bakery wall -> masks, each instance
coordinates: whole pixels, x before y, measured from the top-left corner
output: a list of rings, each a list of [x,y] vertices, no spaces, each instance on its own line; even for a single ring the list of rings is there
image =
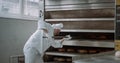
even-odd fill
[[[25,43],[29,37],[36,29],[37,25],[36,26],[37,22],[38,21],[28,20],[14,19],[4,18],[0,18],[0,63],[9,63],[9,57],[12,56],[17,55],[21,55],[23,54],[23,50],[22,50]]]

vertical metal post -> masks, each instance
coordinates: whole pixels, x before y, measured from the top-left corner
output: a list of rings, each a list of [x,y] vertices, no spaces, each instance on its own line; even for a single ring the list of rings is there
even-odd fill
[[[39,0],[39,19],[40,21],[44,21],[44,17],[45,9],[45,0]]]
[[[44,17],[45,9],[45,0],[39,0],[39,16],[38,21],[45,21]],[[42,51],[44,47],[43,48],[43,43],[41,41],[41,51],[44,52]]]

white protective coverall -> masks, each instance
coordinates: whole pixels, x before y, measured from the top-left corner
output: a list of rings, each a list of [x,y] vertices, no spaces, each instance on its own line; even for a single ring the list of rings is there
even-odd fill
[[[54,23],[53,27],[52,28],[51,24],[47,23],[44,21],[38,21],[38,29],[34,32],[36,33],[33,33],[26,43],[23,49],[25,57],[25,63],[43,63],[43,56],[45,51],[51,46],[55,47],[56,48],[61,48],[62,47],[62,43],[60,42],[61,40],[60,41],[56,41],[55,43],[55,40],[51,37],[54,36],[54,28],[58,27],[56,28],[61,28],[64,26],[60,24],[58,26],[58,23],[56,27]],[[43,30],[43,29],[47,29],[48,33],[47,35]],[[46,38],[47,37],[49,38]]]

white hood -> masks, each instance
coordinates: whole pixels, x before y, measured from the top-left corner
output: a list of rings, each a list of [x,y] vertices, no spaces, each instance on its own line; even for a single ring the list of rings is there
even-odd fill
[[[63,24],[61,23],[57,23],[59,24],[54,24],[51,26],[55,29],[59,29],[63,28]]]

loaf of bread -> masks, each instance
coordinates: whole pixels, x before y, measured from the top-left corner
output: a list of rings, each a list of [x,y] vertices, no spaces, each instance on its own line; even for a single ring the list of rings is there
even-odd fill
[[[88,51],[83,49],[81,49],[77,51],[80,52],[78,53],[84,54],[88,53]]]
[[[65,52],[65,49],[63,48],[58,49],[59,52]]]
[[[75,52],[75,50],[73,49],[67,49],[67,52]]]
[[[107,39],[108,38],[104,35],[102,35],[98,37],[98,39],[103,40]]]
[[[89,53],[92,54],[97,53],[97,51],[95,50],[89,50]]]
[[[70,58],[66,58],[67,63],[68,62],[71,62],[73,60]]]
[[[65,58],[58,58],[57,61],[62,62],[66,61],[65,60]]]

